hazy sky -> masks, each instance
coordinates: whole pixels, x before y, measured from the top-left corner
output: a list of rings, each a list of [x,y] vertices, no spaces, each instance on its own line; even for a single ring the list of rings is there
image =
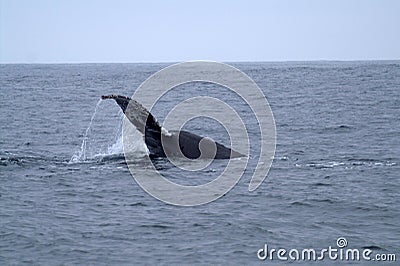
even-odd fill
[[[356,0],[274,1],[207,1],[154,1],[142,0],[138,1],[36,0],[0,0],[0,63],[50,63],[73,62],[173,62],[191,60],[242,61],[325,60],[400,59],[400,1],[374,0]]]

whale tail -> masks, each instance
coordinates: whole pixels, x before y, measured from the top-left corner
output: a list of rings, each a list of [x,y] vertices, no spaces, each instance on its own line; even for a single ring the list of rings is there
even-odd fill
[[[113,95],[104,95],[100,97],[104,100],[107,99],[114,99],[120,107],[125,115],[128,119],[136,128],[139,131],[145,136],[145,143],[149,151],[151,156],[165,157],[164,151],[162,147],[161,137],[162,131],[161,127],[153,115],[144,107],[136,101],[128,97],[119,95]]]
[[[149,157],[166,157],[162,141],[162,134],[166,135],[168,140],[165,147],[168,151],[170,153],[176,154],[176,145],[171,145],[169,144],[179,143],[178,147],[183,155],[188,158],[193,159],[199,158],[201,155],[199,145],[203,137],[197,135],[186,131],[171,131],[171,133],[166,134],[164,129],[159,124],[153,115],[144,107],[136,101],[126,96],[114,95],[103,95],[101,99],[114,99],[121,108],[128,119],[144,136],[145,143],[149,151]],[[225,146],[215,141],[216,151],[215,156],[209,155],[205,155],[217,159],[225,159],[243,157],[244,155]]]

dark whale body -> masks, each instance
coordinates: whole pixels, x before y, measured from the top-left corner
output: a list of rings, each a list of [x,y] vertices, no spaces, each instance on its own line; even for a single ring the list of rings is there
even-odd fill
[[[172,156],[176,156],[180,157],[184,156],[190,159],[204,158],[225,159],[243,157],[244,155],[229,148],[219,143],[192,133],[187,131],[174,131],[164,132],[154,116],[138,102],[126,96],[114,95],[109,95],[105,96],[102,96],[102,99],[114,99],[120,107],[128,119],[144,136],[144,140],[150,154],[149,155],[151,158]]]

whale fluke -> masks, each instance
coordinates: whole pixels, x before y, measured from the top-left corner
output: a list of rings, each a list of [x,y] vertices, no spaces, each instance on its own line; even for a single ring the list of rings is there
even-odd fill
[[[152,114],[138,102],[128,97],[119,95],[115,95],[104,95],[100,97],[103,99],[114,99],[120,107],[128,119],[144,136],[144,140],[149,152],[149,157],[166,157],[166,153],[169,155],[184,156],[190,159],[204,158],[225,159],[243,157],[244,155],[210,139],[202,137],[187,131],[167,131],[163,129]],[[178,152],[175,147],[180,147]],[[200,141],[201,143],[201,151],[200,148]]]

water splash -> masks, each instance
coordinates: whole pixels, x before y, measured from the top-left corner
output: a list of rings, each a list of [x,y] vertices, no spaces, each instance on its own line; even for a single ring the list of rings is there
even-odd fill
[[[70,162],[79,162],[84,161],[87,159],[86,155],[87,141],[90,130],[94,119],[98,110],[99,106],[102,101],[101,98],[97,103],[93,114],[90,121],[89,125],[85,132],[82,142],[80,150],[76,153],[74,154],[70,160]]]
[[[122,128],[124,115],[122,111],[119,112],[120,121],[113,134],[111,133],[109,134],[114,137],[106,141],[110,144],[105,147],[100,144],[103,140],[97,138],[91,139],[89,137],[93,129],[93,124],[96,116],[99,115],[99,106],[102,101],[101,98],[96,105],[95,109],[88,126],[83,137],[81,146],[79,150],[73,155],[69,162],[74,163],[101,161],[108,158],[115,158],[115,156],[119,156],[124,153],[124,149],[122,133]],[[137,157],[142,157],[149,153],[143,139],[142,135],[136,130],[132,133],[133,140],[129,143],[133,146],[129,149],[133,151]],[[93,150],[94,146],[98,148],[94,152]],[[94,143],[90,144],[92,140],[96,141]]]
[[[123,121],[123,119],[124,115],[121,109],[119,112],[120,121],[117,128],[116,132],[114,134],[113,144],[112,145],[108,147],[107,152],[108,150],[108,154],[119,154],[123,153],[122,131]]]

